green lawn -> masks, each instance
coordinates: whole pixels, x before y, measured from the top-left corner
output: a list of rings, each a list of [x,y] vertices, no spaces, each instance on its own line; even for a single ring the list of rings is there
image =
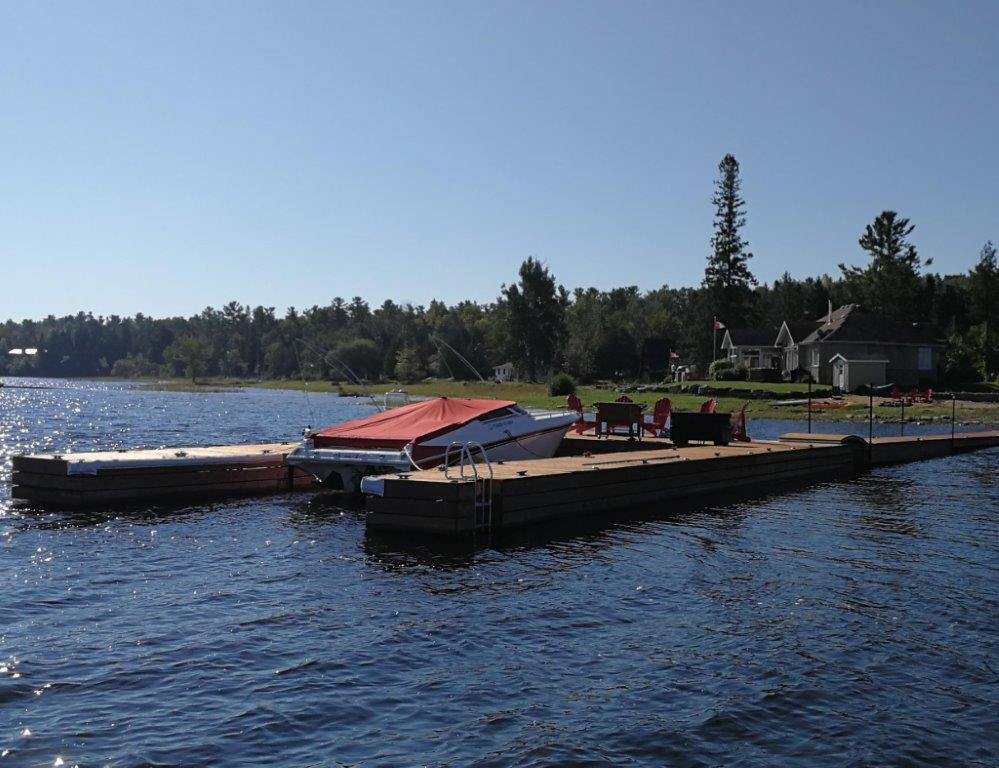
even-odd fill
[[[462,382],[439,380],[428,383],[405,384],[389,383],[371,386],[368,391],[377,397],[388,389],[403,388],[412,395],[430,397],[441,396],[513,400],[527,407],[556,408],[565,406],[565,397],[550,397],[546,385],[527,383]],[[747,401],[749,417],[800,420],[807,418],[807,409],[803,406],[776,406],[768,400],[718,396],[718,411],[738,411]],[[652,405],[661,397],[670,397],[675,410],[697,410],[708,397],[681,393],[634,392],[628,394],[634,401]],[[957,410],[958,422],[999,424],[999,404],[959,403]],[[818,421],[864,420],[868,406],[866,398],[853,397],[846,408],[812,413],[812,419]],[[786,397],[786,393],[801,391],[801,384],[764,384],[756,382],[696,382],[711,386],[737,384],[733,389],[760,389],[774,392],[775,399]],[[950,419],[950,402],[906,407],[906,418],[930,420]],[[580,387],[576,393],[586,407],[596,402],[616,399],[621,394],[611,388]],[[353,386],[341,388],[328,382],[309,382],[308,390],[319,392],[341,392],[346,395],[365,395],[361,389]],[[299,380],[269,381],[250,385],[276,389],[303,390],[303,383]],[[876,405],[874,411],[876,418],[889,421],[900,419],[900,408]],[[881,398],[875,398],[875,404],[882,402]]]
[[[774,383],[743,381],[697,381],[685,383],[688,386],[704,385],[718,389],[726,389],[735,391],[742,390],[756,390],[770,392],[777,396],[788,393],[805,392],[809,386],[805,383],[798,383],[780,382]],[[825,385],[813,385],[813,391],[828,391],[829,387]]]

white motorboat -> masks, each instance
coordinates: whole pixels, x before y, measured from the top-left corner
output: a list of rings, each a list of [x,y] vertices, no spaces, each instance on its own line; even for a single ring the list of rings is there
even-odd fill
[[[449,446],[470,444],[482,447],[490,461],[520,460],[552,457],[568,430],[579,419],[576,413],[556,412],[530,413],[511,401],[452,398],[437,398],[403,406],[313,433],[287,457],[287,463],[308,472],[329,487],[350,492],[358,490],[361,477],[370,475],[430,468],[444,463]],[[457,458],[460,452],[452,451],[452,457]]]

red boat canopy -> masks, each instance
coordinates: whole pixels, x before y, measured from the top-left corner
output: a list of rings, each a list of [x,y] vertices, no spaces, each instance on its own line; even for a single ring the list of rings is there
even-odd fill
[[[432,400],[415,403],[325,429],[312,436],[315,448],[338,447],[400,449],[409,443],[418,443],[466,424],[484,415],[515,405],[514,401],[439,398]]]

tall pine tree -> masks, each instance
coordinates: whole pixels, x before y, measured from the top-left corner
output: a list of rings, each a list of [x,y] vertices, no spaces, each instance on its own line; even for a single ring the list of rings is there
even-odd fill
[[[547,376],[557,361],[565,335],[565,311],[568,299],[565,289],[557,285],[554,277],[540,260],[530,257],[520,265],[519,283],[502,287],[502,293],[498,303],[505,320],[506,350],[521,375],[533,380],[540,376]]]
[[[996,247],[989,240],[981,250],[978,264],[970,272],[967,285],[970,302],[972,321],[978,324],[969,331],[977,340],[979,364],[978,368],[986,381],[994,374],[999,366],[999,258]]]
[[[862,303],[871,311],[892,319],[913,321],[926,319],[926,311],[919,300],[921,293],[920,269],[923,264],[930,265],[932,260],[921,261],[916,249],[908,240],[915,227],[908,218],[900,217],[895,211],[885,210],[868,226],[858,241],[861,248],[871,256],[871,262],[867,268],[839,266],[846,281],[851,298]]]
[[[745,202],[740,193],[741,184],[739,163],[732,154],[726,154],[718,166],[719,173],[712,201],[716,209],[714,220],[714,234],[711,240],[712,252],[708,258],[703,284],[711,313],[729,327],[748,325],[753,315],[753,287],[757,282],[747,264],[753,253],[747,252],[748,241],[742,239],[741,230],[745,223]]]

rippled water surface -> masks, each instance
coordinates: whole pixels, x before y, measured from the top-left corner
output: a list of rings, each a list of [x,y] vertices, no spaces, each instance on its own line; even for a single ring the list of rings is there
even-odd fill
[[[359,765],[996,766],[999,728],[999,533],[999,450],[883,469],[851,478],[739,500],[638,510],[626,518],[525,532],[484,543],[444,545],[366,534],[361,511],[327,496],[289,495],[208,504],[81,513],[35,510],[9,500],[10,457],[14,452],[294,439],[304,425],[333,423],[371,410],[356,401],[294,393],[176,394],[99,384],[8,380],[0,399],[0,765]],[[778,435],[788,423],[751,424],[757,435]]]

